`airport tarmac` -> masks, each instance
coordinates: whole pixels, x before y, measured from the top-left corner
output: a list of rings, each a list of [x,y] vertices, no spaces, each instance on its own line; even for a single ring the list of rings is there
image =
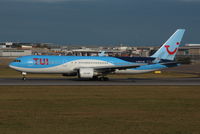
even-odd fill
[[[122,85],[200,85],[200,78],[158,78],[129,78],[125,79],[113,78],[108,81],[92,81],[80,79],[73,78],[69,79],[63,78],[64,79],[58,78],[28,78],[28,79],[24,81],[20,79],[16,78],[0,78],[0,85],[58,85],[79,86],[83,85],[94,86],[103,86]]]

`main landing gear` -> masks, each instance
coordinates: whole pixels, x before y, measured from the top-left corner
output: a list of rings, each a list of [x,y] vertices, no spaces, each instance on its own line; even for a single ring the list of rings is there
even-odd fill
[[[101,76],[103,77],[94,76],[92,80],[101,81],[108,81],[110,79],[107,77]]]
[[[22,72],[22,80],[24,80],[25,82],[26,78],[27,73],[26,72]]]

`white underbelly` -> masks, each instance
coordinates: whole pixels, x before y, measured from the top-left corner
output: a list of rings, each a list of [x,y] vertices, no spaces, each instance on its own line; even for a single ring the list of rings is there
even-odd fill
[[[116,70],[115,73],[118,74],[135,74],[146,73],[151,72],[156,70],[157,69],[145,70],[135,70],[131,69],[128,69],[124,70]]]

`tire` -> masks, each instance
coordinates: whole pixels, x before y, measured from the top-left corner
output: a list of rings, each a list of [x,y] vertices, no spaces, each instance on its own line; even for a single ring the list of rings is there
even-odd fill
[[[100,79],[96,76],[95,76],[91,79],[94,80],[98,80]]]
[[[103,77],[104,82],[105,81],[108,81],[110,79],[106,77]]]

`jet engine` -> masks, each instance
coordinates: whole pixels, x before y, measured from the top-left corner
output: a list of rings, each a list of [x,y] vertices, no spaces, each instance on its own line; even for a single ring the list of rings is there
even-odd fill
[[[93,78],[94,74],[94,69],[92,68],[80,68],[79,71],[79,77],[82,78]]]

